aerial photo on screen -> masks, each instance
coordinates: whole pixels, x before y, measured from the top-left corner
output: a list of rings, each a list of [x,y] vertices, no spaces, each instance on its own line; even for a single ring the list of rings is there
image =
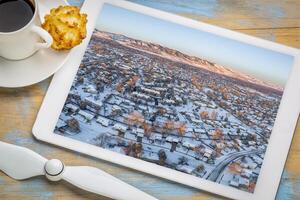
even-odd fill
[[[153,32],[145,33],[145,28],[141,27],[133,34],[128,30],[138,22],[130,23],[130,14],[135,20],[137,15],[142,15],[138,19],[142,21],[151,20],[151,24],[168,23],[154,18],[112,6],[106,5],[99,17],[99,23],[94,31],[56,126],[55,133],[119,153],[215,182],[249,192],[253,192],[259,175],[268,143],[276,117],[282,96],[286,77],[280,77],[289,73],[289,58],[282,57],[274,60],[278,65],[278,74],[275,64],[270,63],[274,69],[274,77],[269,76],[263,77],[264,72],[260,66],[256,68],[251,66],[260,64],[261,59],[253,60],[248,65],[242,62],[250,55],[255,55],[256,48],[245,44],[243,48],[251,50],[239,51],[234,53],[238,61],[233,62],[232,67],[228,66],[228,56],[224,57],[222,51],[231,51],[231,46],[236,46],[235,42],[223,39],[228,46],[225,50],[213,45],[198,47],[185,46],[188,41],[174,43],[161,32],[154,30],[157,38],[166,37],[161,40],[153,38]],[[214,48],[220,62],[227,65],[220,64],[201,57],[201,53],[197,55],[187,53],[186,48],[193,49],[198,52],[207,52]],[[273,56],[273,52],[267,52],[263,55],[264,50],[258,50],[260,56]],[[170,29],[181,29],[179,25],[170,24]],[[189,37],[186,30],[183,35],[191,40],[199,35]],[[112,23],[114,13],[120,21]],[[280,66],[280,59],[287,65]],[[138,31],[142,36],[134,35]],[[122,29],[121,24],[126,24]],[[115,8],[118,12],[112,12]],[[180,45],[186,47],[181,49]],[[275,57],[279,56],[274,52]]]

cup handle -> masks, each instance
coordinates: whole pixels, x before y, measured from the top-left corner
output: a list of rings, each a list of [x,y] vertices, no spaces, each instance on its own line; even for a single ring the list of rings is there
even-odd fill
[[[36,25],[32,26],[31,31],[34,33],[38,34],[45,42],[43,43],[36,43],[36,47],[39,49],[45,48],[49,48],[52,44],[53,40],[52,36],[45,30],[42,28],[38,26],[34,26]]]

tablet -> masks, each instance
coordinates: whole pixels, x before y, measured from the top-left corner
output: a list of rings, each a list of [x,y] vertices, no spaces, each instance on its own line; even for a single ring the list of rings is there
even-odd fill
[[[230,198],[247,200],[254,199],[274,200],[290,146],[300,109],[300,67],[300,56],[299,50],[164,12],[125,1],[85,0],[81,11],[88,14],[88,35],[81,45],[73,49],[68,60],[62,69],[54,75],[33,128],[33,134],[37,139],[169,180]]]

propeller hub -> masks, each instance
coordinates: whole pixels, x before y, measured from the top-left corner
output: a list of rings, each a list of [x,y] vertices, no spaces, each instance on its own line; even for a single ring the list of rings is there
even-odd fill
[[[56,159],[52,159],[52,160],[47,161],[45,165],[45,169],[46,177],[51,181],[58,181],[62,179],[62,175],[64,171],[64,163],[63,165],[62,161]]]

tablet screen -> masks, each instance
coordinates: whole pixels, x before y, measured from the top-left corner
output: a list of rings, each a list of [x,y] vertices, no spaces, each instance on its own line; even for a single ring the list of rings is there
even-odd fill
[[[105,4],[101,12],[91,39],[56,126],[55,133],[97,146],[109,150],[189,174],[201,178],[249,192],[253,192],[259,175],[268,143],[277,114],[286,81],[293,63],[293,57],[180,25],[169,22],[111,5]]]

